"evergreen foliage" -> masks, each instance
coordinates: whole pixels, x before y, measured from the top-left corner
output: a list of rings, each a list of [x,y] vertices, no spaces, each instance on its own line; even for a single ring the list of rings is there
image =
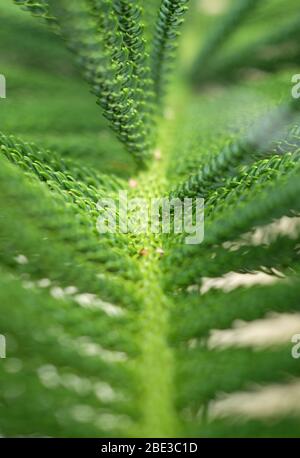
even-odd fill
[[[300,172],[300,101],[291,99],[291,76],[299,72],[299,0],[234,0],[213,19],[204,0],[14,0],[0,5],[1,72],[7,77],[7,99],[0,101],[0,334],[7,338],[7,359],[0,359],[0,436],[104,437],[174,437],[299,436],[299,392],[289,391],[289,384],[300,377],[299,361],[291,357],[291,338],[261,345],[249,342],[212,345],[214,335],[236,329],[238,323],[255,326],[257,319],[266,324],[272,313],[282,318],[287,314],[299,320]],[[115,197],[124,189],[133,197],[205,197],[205,238],[201,245],[186,245],[181,234],[99,234],[97,230],[98,204],[100,198]],[[281,411],[276,401],[262,416],[254,391],[276,386],[284,387],[291,402]],[[242,392],[252,396],[253,409],[216,413],[216,407],[224,395],[229,401]],[[230,277],[244,282],[230,285]]]

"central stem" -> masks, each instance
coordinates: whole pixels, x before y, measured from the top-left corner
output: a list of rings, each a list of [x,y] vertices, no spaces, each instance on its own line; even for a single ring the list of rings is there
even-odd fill
[[[177,417],[174,405],[174,357],[168,341],[170,332],[169,327],[171,322],[169,317],[172,307],[172,300],[166,296],[161,283],[163,276],[161,269],[161,260],[162,238],[161,234],[153,234],[149,233],[140,237],[137,243],[137,250],[144,249],[145,253],[140,260],[140,267],[142,279],[138,286],[141,300],[141,313],[138,321],[139,329],[139,338],[141,354],[137,362],[137,370],[140,376],[141,390],[140,409],[142,413],[142,421],[140,427],[140,437],[174,437],[178,435]],[[165,196],[168,188],[167,176],[168,170],[168,154],[171,148],[172,133],[176,119],[170,121],[162,120],[160,143],[162,147],[156,159],[151,165],[149,170],[144,172],[137,178],[138,186],[136,193],[141,197],[148,199]]]

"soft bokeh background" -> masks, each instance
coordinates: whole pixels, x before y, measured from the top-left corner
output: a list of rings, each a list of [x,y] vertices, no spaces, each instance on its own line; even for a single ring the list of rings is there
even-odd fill
[[[106,413],[95,421],[93,410],[99,401],[110,402],[114,413],[114,394],[109,385],[98,383],[98,376],[110,376],[110,371],[72,353],[67,345],[61,345],[60,336],[64,331],[75,338],[85,332],[102,345],[102,339],[113,348],[115,337],[135,355],[136,323],[132,319],[118,327],[97,319],[98,311],[78,311],[69,297],[59,297],[63,288],[67,289],[77,281],[83,292],[87,292],[91,275],[82,268],[76,278],[77,256],[73,252],[73,245],[84,253],[79,262],[97,270],[102,261],[98,240],[90,227],[89,200],[85,208],[85,194],[90,188],[79,189],[80,181],[77,177],[79,204],[70,203],[68,192],[64,190],[67,204],[75,211],[70,221],[64,218],[64,210],[59,213],[72,228],[73,216],[83,212],[89,229],[84,240],[72,240],[73,233],[65,235],[58,220],[42,222],[40,229],[34,218],[29,223],[33,226],[32,247],[16,243],[22,238],[23,230],[11,222],[14,233],[11,241],[5,240],[7,257],[4,262],[1,314],[7,329],[0,328],[0,333],[11,335],[9,354],[2,371],[2,406],[8,416],[1,419],[1,434],[12,435],[82,435],[115,434],[115,416]],[[227,142],[247,132],[253,121],[290,99],[291,75],[300,72],[300,27],[294,27],[294,34],[282,34],[281,30],[291,24],[300,24],[299,0],[279,0],[261,1],[259,6],[208,63],[196,85],[189,80],[190,66],[210,32],[235,0],[193,0],[183,32],[176,73],[161,124],[172,122],[177,107],[177,118],[168,133],[172,141],[172,157],[166,174],[171,184],[178,183],[222,149]],[[86,165],[100,173],[114,174],[127,180],[137,174],[136,165],[109,129],[93,96],[61,42],[39,19],[33,18],[8,0],[2,0],[0,7],[0,72],[7,78],[7,99],[0,101],[0,131],[7,135],[11,134],[50,150],[71,164],[64,174]],[[288,417],[299,394],[299,383],[274,391],[271,384],[276,377],[280,382],[285,372],[299,377],[299,363],[291,359],[289,336],[299,326],[299,316],[283,316],[280,322],[274,317],[261,323],[254,321],[246,331],[213,329],[212,344],[219,348],[232,341],[238,346],[243,340],[250,347],[236,352],[236,359],[218,352],[216,362],[204,351],[202,358],[188,361],[193,377],[177,377],[176,406],[185,434],[215,436],[263,434],[299,434],[298,417]],[[205,327],[214,314],[214,306],[233,303],[238,307],[240,287],[249,286],[249,276],[238,277],[234,274],[221,283],[216,280],[205,283],[203,294],[216,291],[207,301],[208,322],[203,321]],[[250,415],[250,422],[238,426],[223,422],[201,424],[202,418],[195,414],[194,397],[205,406],[221,391],[229,394],[229,399],[214,406],[216,417],[225,410],[237,418],[241,414]],[[139,419],[139,413],[134,404],[139,387],[134,377],[119,377],[119,371],[111,370],[113,381],[121,392],[120,405],[125,399],[125,421],[122,415],[116,424],[127,431],[126,418]],[[262,396],[250,392],[250,398],[231,393],[241,388],[247,389],[247,376],[267,387]],[[254,352],[257,345],[274,343],[274,334],[285,345],[281,352]],[[143,0],[148,17],[152,17],[161,0],[154,1]],[[251,285],[260,289],[268,283],[265,275],[252,276]],[[179,301],[170,324],[175,325],[183,320]],[[49,252],[47,238],[42,238],[42,255],[38,258],[40,240],[50,225]],[[13,175],[12,188],[27,177],[18,170],[19,175]],[[272,423],[273,412],[288,415],[282,422]],[[71,268],[59,265],[70,249]],[[20,211],[25,222],[32,216],[25,205]],[[51,156],[43,154],[39,159],[46,166],[51,166]],[[281,38],[272,44],[264,39],[278,32]],[[57,250],[58,258],[52,266],[51,250]],[[97,401],[87,389],[95,384]],[[173,350],[176,365],[181,348]],[[274,310],[267,300],[264,308]],[[277,401],[284,397],[289,401],[283,404]],[[124,396],[127,388],[132,398]],[[119,262],[123,253],[117,252]],[[147,34],[152,34],[148,25]]]

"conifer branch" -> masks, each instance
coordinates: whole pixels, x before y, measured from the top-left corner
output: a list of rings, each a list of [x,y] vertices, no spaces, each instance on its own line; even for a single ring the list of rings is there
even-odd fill
[[[201,75],[208,63],[221,48],[229,38],[235,32],[237,28],[241,26],[246,19],[254,10],[259,4],[259,0],[236,0],[225,17],[222,17],[216,27],[212,31],[206,40],[202,49],[193,66],[191,74],[192,80],[196,83],[201,77]]]
[[[170,71],[172,70],[175,57],[175,52],[178,45],[178,38],[180,34],[179,30],[184,21],[184,16],[188,9],[188,4],[189,0],[162,0],[158,18],[157,21],[152,54],[152,72],[156,97],[159,104],[166,91],[166,86],[169,76]]]

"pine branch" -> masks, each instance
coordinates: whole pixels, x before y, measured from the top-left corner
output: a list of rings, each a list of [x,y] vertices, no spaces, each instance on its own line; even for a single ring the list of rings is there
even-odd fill
[[[300,182],[299,177],[299,166],[291,175],[288,183],[278,181],[270,184],[270,189],[265,191],[262,195],[259,200],[254,198],[247,202],[247,200],[232,210],[228,211],[224,208],[221,215],[207,228],[205,245],[211,245],[222,243],[228,240],[232,240],[239,235],[245,233],[254,227],[268,222],[269,221],[287,214],[289,215],[298,214],[300,209],[296,196],[299,191]]]
[[[126,316],[109,316],[98,307],[79,306],[75,295],[70,294],[60,298],[53,294],[55,282],[49,287],[40,287],[38,282],[27,281],[27,288],[24,278],[17,278],[1,268],[0,297],[2,316],[1,325],[9,336],[9,342],[15,342],[16,346],[9,346],[9,359],[15,361],[22,361],[22,376],[19,383],[23,389],[14,408],[14,415],[11,414],[11,408],[7,402],[2,402],[0,424],[1,430],[9,431],[10,436],[17,436],[20,429],[24,436],[31,435],[33,430],[37,436],[43,436],[46,429],[52,437],[89,437],[92,431],[95,436],[104,436],[109,432],[118,430],[119,436],[133,422],[135,413],[129,405],[137,395],[128,367],[122,363],[122,358],[134,359],[135,350],[126,331],[130,319]],[[81,422],[77,419],[85,410],[82,405],[97,406],[94,424]],[[14,386],[15,375],[4,370],[1,366],[1,392],[4,400],[4,387]],[[65,420],[62,433],[62,423],[57,416],[50,416],[46,414],[49,404],[56,413],[63,409]],[[107,415],[116,421],[107,428]],[[111,333],[112,327],[119,327],[119,333]],[[89,412],[93,414],[94,407],[90,407]],[[18,306],[12,307],[12,302]]]
[[[104,188],[106,192],[116,192],[125,187],[126,183],[117,177],[112,175],[107,175],[83,165],[77,163],[73,160],[63,158],[52,150],[48,150],[40,147],[33,143],[25,142],[19,138],[12,136],[8,136],[0,131],[0,151],[5,154],[9,161],[30,172],[37,175],[40,181],[48,181],[51,177],[55,178],[55,172],[63,174],[63,179],[56,181],[64,187],[64,182],[75,183],[84,193],[95,201],[101,196]]]
[[[230,171],[234,170],[237,166],[274,153],[278,149],[283,148],[283,143],[295,142],[299,146],[299,129],[293,126],[283,142],[279,140],[285,127],[298,119],[297,112],[298,108],[294,101],[288,105],[280,108],[259,120],[252,128],[247,135],[237,141],[228,144],[202,168],[197,173],[193,173],[187,180],[172,191],[171,195],[175,197],[192,197],[196,195],[206,197],[211,187],[227,176]]]
[[[300,310],[298,298],[300,291],[300,286],[299,279],[292,278],[289,282],[275,284],[270,286],[258,285],[246,288],[237,288],[230,292],[225,293],[223,290],[212,290],[204,295],[184,293],[178,300],[178,307],[175,312],[175,320],[178,324],[172,335],[172,342],[177,345],[186,343],[192,339],[201,339],[207,337],[212,329],[228,329],[235,320],[251,321],[263,318],[268,313],[289,313]],[[201,307],[201,313],[198,312]]]
[[[206,198],[206,218],[210,217],[222,211],[222,208],[237,205],[241,198],[249,196],[254,193],[259,193],[274,180],[285,176],[294,170],[299,163],[300,157],[299,144],[284,152],[284,156],[273,156],[269,159],[260,160],[249,166],[243,167],[241,172],[235,176],[228,179],[223,183],[217,183],[215,189],[211,189]]]
[[[234,2],[234,4],[225,17],[222,17],[219,24],[214,28],[204,44],[203,49],[193,65],[191,73],[192,80],[197,83],[209,61],[212,60],[216,52],[219,52],[221,48],[230,37],[236,32],[237,28],[242,26],[243,22],[247,19],[248,15],[252,13],[259,4],[259,0],[239,0]]]
[[[133,66],[133,71],[132,78],[135,82],[135,90],[134,97],[137,102],[138,110],[142,115],[143,122],[149,130],[148,135],[151,136],[151,125],[153,121],[152,117],[154,108],[153,104],[154,102],[153,83],[151,77],[149,55],[146,50],[146,41],[144,37],[145,32],[144,27],[141,22],[142,9],[135,1],[129,0],[114,0],[114,7],[119,23],[119,27],[123,35],[124,44],[127,48],[129,52],[129,58],[132,62]]]
[[[231,191],[226,192],[226,186],[230,187],[230,181],[219,191],[219,197],[216,206],[213,196],[206,204],[205,238],[203,244],[198,247],[184,246],[174,249],[164,263],[165,272],[170,272],[167,276],[166,287],[172,289],[199,283],[204,271],[207,276],[220,275],[229,271],[251,271],[286,266],[287,262],[297,256],[296,241],[288,238],[280,238],[268,247],[252,247],[250,243],[243,243],[237,251],[230,251],[222,245],[227,241],[238,241],[239,237],[262,225],[267,224],[285,215],[299,215],[299,208],[296,196],[298,191],[299,169],[299,148],[295,157],[273,158],[267,162],[262,161],[259,168],[255,167],[248,176],[247,171],[244,180],[233,180]],[[283,249],[282,257],[279,250],[280,245]]]
[[[240,50],[233,54],[217,60],[208,69],[202,77],[202,79],[232,79],[238,77],[242,69],[251,69],[255,68],[264,71],[273,72],[288,64],[295,63],[299,58],[300,51],[298,44],[300,34],[299,30],[300,18],[298,17],[280,29],[271,32],[267,35],[250,45],[245,46]]]
[[[161,0],[139,0],[142,8],[142,19],[145,26],[145,30],[146,44],[148,52],[150,52],[150,48],[154,37],[156,21],[159,9],[161,5]]]
[[[113,64],[110,69],[112,75],[115,71],[115,80],[111,86],[108,82],[108,78],[102,78],[102,86],[101,83],[101,76],[97,75],[98,80],[94,89],[100,103],[104,108],[106,117],[112,121],[119,134],[120,138],[137,156],[141,157],[149,155],[151,145],[148,137],[150,129],[150,122],[149,115],[146,119],[149,125],[145,126],[145,118],[144,114],[145,106],[143,99],[144,96],[150,96],[148,88],[141,94],[143,87],[139,87],[139,80],[137,78],[141,63],[137,67],[137,61],[132,61],[132,54],[137,51],[132,47],[133,40],[139,36],[140,30],[133,34],[132,27],[137,27],[137,16],[132,24],[131,22],[131,36],[124,34],[124,24],[129,27],[129,21],[133,21],[134,15],[139,13],[138,9],[132,10],[128,14],[126,21],[124,16],[120,23],[120,27],[121,31],[118,31],[118,16],[112,11],[110,2],[99,2],[93,0],[89,1],[96,20],[98,32],[104,35],[105,50],[112,59]],[[120,14],[125,12],[116,4],[116,13]],[[136,56],[137,59],[142,58],[145,63],[146,56]],[[138,44],[140,51],[143,45],[142,40]],[[149,79],[145,83],[148,87],[150,83]],[[131,42],[131,48],[127,47],[129,42]],[[122,3],[122,9],[126,5]],[[139,78],[144,77],[139,74]],[[107,92],[107,96],[102,96]]]
[[[299,235],[292,238],[288,236],[279,236],[273,241],[266,244],[253,245],[251,239],[247,242],[242,238],[234,241],[232,245],[235,249],[230,249],[226,243],[220,246],[208,247],[201,246],[202,250],[186,250],[181,253],[183,259],[180,263],[180,268],[173,268],[165,287],[173,291],[186,291],[191,285],[195,287],[202,284],[203,276],[207,278],[212,277],[220,277],[230,272],[234,272],[243,274],[248,273],[262,272],[271,275],[279,271],[285,274],[290,274],[291,270],[291,266],[295,266],[299,260],[298,246],[300,239]],[[170,254],[170,264],[166,263],[166,270],[172,263],[177,265],[179,258],[178,253]]]
[[[144,117],[145,105],[140,101],[141,93],[133,79],[133,75],[136,64],[128,60],[130,52],[123,38],[123,34],[119,29],[117,13],[112,9],[110,0],[100,1],[88,0],[88,7],[81,1],[75,4],[65,1],[51,0],[37,10],[43,15],[51,13],[68,47],[75,55],[78,63],[85,77],[90,84],[104,115],[119,138],[129,151],[142,163],[150,154],[153,140],[151,136],[152,122],[150,116]],[[31,12],[36,13],[35,3],[26,1],[25,5]]]
[[[53,15],[50,4],[51,0],[13,0],[15,4],[20,6],[29,12],[34,16],[38,18],[42,18],[44,20],[52,27],[58,32],[59,31],[59,27],[57,23],[57,19]]]
[[[175,57],[175,52],[178,45],[178,39],[180,34],[179,30],[184,21],[184,16],[188,9],[187,5],[189,0],[162,0],[158,18],[156,26],[156,30],[154,39],[152,55],[152,72],[156,97],[159,104],[163,96],[165,95],[166,87],[170,71],[172,71]]]
[[[284,381],[287,379],[286,374],[292,374],[297,377],[299,373],[299,368],[296,360],[290,357],[289,345],[282,345],[275,349],[255,351],[251,348],[232,348],[220,350],[208,350],[204,348],[186,349],[179,350],[177,355],[178,363],[180,370],[178,376],[178,395],[177,402],[180,409],[186,409],[190,407],[195,415],[199,412],[199,408],[209,401],[215,398],[219,392],[225,392],[227,393],[239,391],[245,387],[245,379],[248,383],[264,383],[278,381]]]
[[[258,349],[255,341],[230,340],[231,347],[212,346],[211,336],[232,334],[236,320],[263,321],[269,312],[299,316],[300,176],[299,99],[279,106],[290,91],[290,75],[297,67],[297,52],[283,56],[290,64],[288,71],[263,79],[219,86],[213,94],[203,86],[200,93],[190,91],[179,77],[170,96],[168,109],[155,132],[155,121],[175,55],[180,27],[187,9],[187,0],[16,0],[17,4],[47,21],[74,55],[81,72],[89,83],[111,127],[127,149],[145,163],[157,137],[156,160],[136,176],[130,162],[104,159],[97,168],[93,157],[111,143],[113,136],[94,120],[95,111],[87,109],[81,84],[69,67],[55,68],[60,41],[45,45],[49,35],[10,8],[2,7],[5,18],[0,33],[9,85],[13,89],[1,119],[3,131],[21,134],[25,141],[0,132],[0,334],[7,335],[9,357],[0,364],[0,436],[157,437],[259,435],[300,434],[294,421],[298,399],[287,383],[291,377],[299,375],[299,363],[291,357],[291,341],[281,344],[282,337],[268,341],[271,347]],[[157,196],[205,197],[205,238],[199,246],[185,245],[186,234],[175,234],[131,233],[98,234],[98,200],[105,196],[118,200],[120,190],[127,190],[130,198],[141,197],[146,208]],[[205,58],[207,63],[197,82],[222,64],[228,64],[226,77],[234,76],[229,65],[247,68],[248,62],[259,62],[265,47],[295,42],[298,35],[295,24],[279,25],[280,16],[296,14],[299,0],[268,1],[241,35],[252,42],[261,25],[265,36],[255,44],[259,56],[233,56],[221,55],[222,46],[257,6],[257,2],[240,0],[208,40],[211,51]],[[234,414],[225,419],[211,421],[211,413],[220,393],[235,394],[252,384],[266,384],[281,383],[294,403],[279,422],[280,410],[270,413],[270,423],[255,420],[257,413],[251,404],[252,422]],[[250,286],[246,274],[265,273],[272,284]],[[192,55],[199,31],[191,29],[184,44]],[[26,46],[22,49],[8,29],[16,23]],[[138,226],[134,209],[126,214]],[[49,48],[45,74],[41,64]],[[127,179],[101,173],[107,169]],[[194,16],[191,26],[207,19]],[[69,103],[74,108],[78,102],[81,110],[65,110]],[[270,70],[282,64],[274,59]],[[62,70],[68,77],[56,79]],[[237,434],[234,421],[238,419],[240,427]],[[278,32],[264,32],[273,28],[276,23]],[[158,19],[155,30],[154,12]]]
[[[70,179],[67,173],[56,170],[35,156],[34,148],[27,144],[16,142],[11,138],[5,140],[1,135],[0,140],[3,169],[7,171],[7,177],[3,182],[3,199],[18,202],[22,201],[25,214],[25,208],[31,208],[31,218],[39,220],[41,225],[40,232],[44,231],[45,235],[49,229],[51,236],[53,230],[56,234],[57,251],[60,244],[67,243],[71,252],[66,251],[66,256],[85,256],[86,268],[92,272],[95,262],[99,264],[99,270],[107,271],[112,281],[117,273],[125,272],[124,282],[136,281],[139,275],[135,261],[129,258],[120,258],[116,241],[104,237],[100,237],[96,230],[96,222],[99,215],[97,209],[97,201],[107,195],[109,187],[105,190],[95,189],[88,185],[84,185],[81,181],[77,184],[74,179]],[[6,165],[4,155],[24,172],[33,179],[33,183],[28,183],[24,180],[17,186],[13,185],[15,178],[11,179],[11,185],[6,184],[10,173],[14,177],[13,170]],[[11,208],[11,217],[7,216],[8,221],[3,226],[3,231],[10,223],[24,217],[23,225],[20,229],[25,228],[25,215],[18,211],[15,203]],[[33,233],[37,232],[35,240],[40,240],[41,236],[37,231],[37,226],[28,221],[28,238]],[[37,249],[35,242],[31,248],[28,241],[28,248]],[[118,282],[123,282],[118,275]],[[49,210],[42,211],[44,206]],[[16,215],[12,216],[15,210]],[[18,175],[17,170],[14,175]],[[119,244],[123,242],[119,239]],[[16,246],[20,245],[16,241]]]

